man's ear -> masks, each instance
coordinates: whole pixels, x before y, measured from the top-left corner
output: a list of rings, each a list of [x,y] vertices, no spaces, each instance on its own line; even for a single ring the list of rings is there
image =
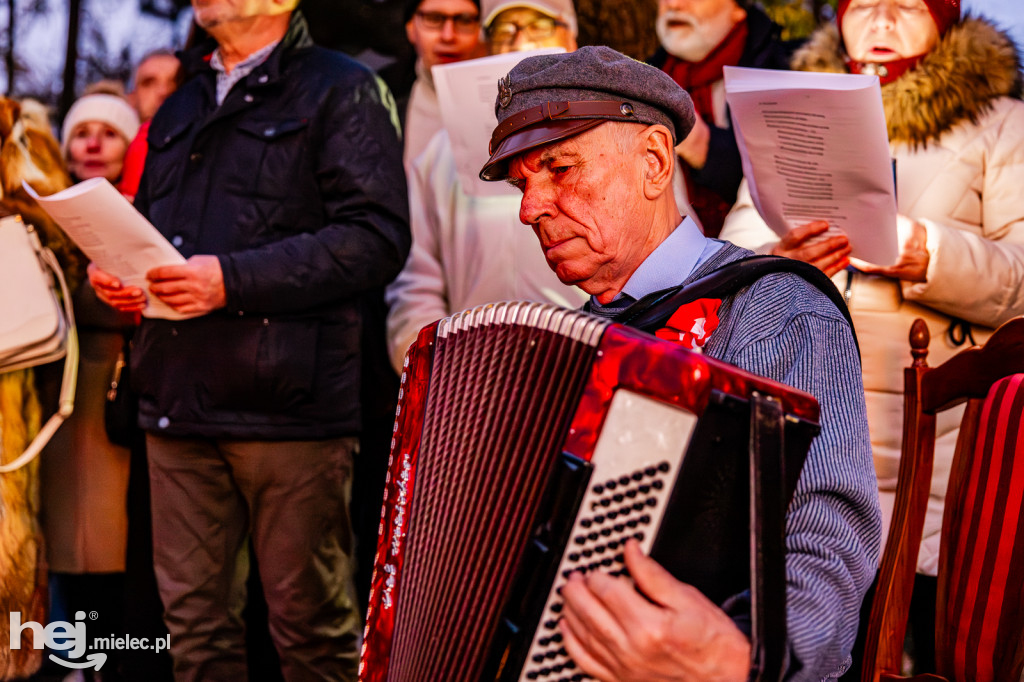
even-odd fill
[[[649,127],[644,132],[645,156],[646,164],[644,189],[645,197],[652,200],[657,198],[667,191],[671,191],[671,186],[675,160],[673,141],[670,131],[664,126],[655,124]]]

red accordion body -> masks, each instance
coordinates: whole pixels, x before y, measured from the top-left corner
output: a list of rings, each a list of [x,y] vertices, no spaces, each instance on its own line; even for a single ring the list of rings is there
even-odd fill
[[[621,545],[631,537],[679,578],[697,586],[716,602],[743,591],[749,583],[749,557],[746,452],[750,419],[747,399],[755,392],[776,399],[785,415],[787,492],[791,494],[811,439],[817,432],[818,407],[813,397],[649,335],[579,312],[533,303],[501,303],[470,310],[425,328],[407,355],[397,413],[360,672],[363,681],[422,682],[467,680],[588,680],[564,653],[555,625],[561,607],[557,590],[571,570],[622,571]]]

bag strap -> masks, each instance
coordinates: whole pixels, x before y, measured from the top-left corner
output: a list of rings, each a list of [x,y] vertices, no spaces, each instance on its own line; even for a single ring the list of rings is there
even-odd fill
[[[57,412],[48,419],[21,455],[12,461],[5,464],[0,464],[0,473],[8,473],[18,470],[35,459],[60,426],[73,412],[79,360],[79,347],[70,292],[66,279],[58,262],[52,251],[42,245],[37,234],[30,226],[26,226],[32,243],[43,266],[50,271],[60,286],[64,314],[67,321],[68,336]]]
[[[845,301],[833,282],[819,269],[805,262],[779,256],[762,255],[752,256],[727,263],[688,285],[674,287],[649,294],[615,318],[617,322],[652,333],[663,326],[679,307],[701,298],[726,298],[768,274],[781,273],[796,274],[826,295],[848,322],[856,344],[857,340],[853,327],[853,322]]]

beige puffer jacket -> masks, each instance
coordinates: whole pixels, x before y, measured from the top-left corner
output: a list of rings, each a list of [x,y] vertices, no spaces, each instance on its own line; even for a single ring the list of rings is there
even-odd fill
[[[896,161],[898,211],[926,225],[929,260],[926,284],[912,284],[851,271],[838,273],[832,280],[847,294],[862,353],[868,414],[886,532],[892,511],[902,435],[902,369],[910,364],[908,333],[914,318],[925,318],[932,334],[928,364],[939,364],[961,349],[951,341],[949,332],[960,333],[954,318],[969,322],[975,341],[982,344],[996,326],[1024,312],[1024,103],[1019,100],[1021,85],[1017,57],[1011,40],[984,19],[969,18],[954,26],[916,67],[882,88],[892,154]],[[918,572],[936,574],[943,504],[960,415],[959,409],[938,422],[936,460]],[[742,246],[766,253],[779,240],[755,211],[745,184],[720,236]],[[845,72],[837,30],[833,26],[820,32],[794,57],[794,69]]]

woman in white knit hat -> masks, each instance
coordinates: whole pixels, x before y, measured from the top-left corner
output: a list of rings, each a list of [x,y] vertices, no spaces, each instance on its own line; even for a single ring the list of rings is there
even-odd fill
[[[96,632],[124,634],[121,620],[128,527],[127,502],[130,449],[110,442],[105,426],[104,414],[106,398],[123,343],[123,335],[135,321],[121,318],[97,300],[87,280],[72,295],[80,346],[79,370],[74,413],[51,440],[40,459],[42,519],[55,608],[64,607],[69,619],[78,611],[98,613],[99,620],[89,624]],[[63,122],[61,147],[71,175],[76,182],[102,177],[116,184],[121,176],[127,147],[139,127],[138,115],[126,100],[114,94],[88,94],[75,101]],[[108,652],[110,658],[103,671],[104,678],[118,679],[118,652]]]
[[[139,127],[138,115],[125,98],[116,95],[99,93],[84,96],[76,101],[67,114],[62,129],[62,148],[71,174],[77,182],[96,177],[104,177],[115,184],[120,178],[128,145],[135,136]]]

